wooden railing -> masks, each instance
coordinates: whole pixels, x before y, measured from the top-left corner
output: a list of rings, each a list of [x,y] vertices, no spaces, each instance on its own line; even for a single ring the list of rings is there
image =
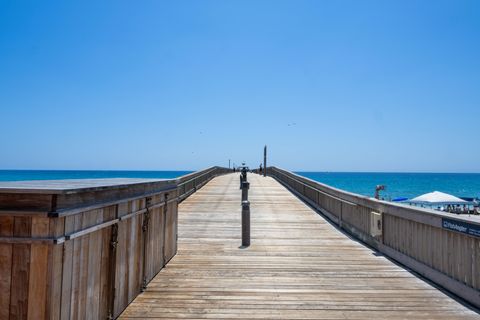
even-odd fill
[[[197,189],[214,176],[227,171],[221,168],[214,167],[173,180],[147,180],[139,181],[110,179],[106,180],[77,180],[68,187],[67,182],[33,183],[33,188],[26,183],[0,184],[0,319],[101,319],[116,318],[177,252],[177,203],[192,193],[190,183]]]
[[[231,172],[231,169],[215,166],[217,167],[212,167],[183,176],[177,179],[179,199],[180,203],[182,201],[213,178],[216,176],[224,174]]]
[[[340,227],[385,255],[395,260],[428,279],[450,291],[475,306],[480,308],[480,218],[473,216],[467,217],[408,206],[379,200],[343,191],[275,167],[268,167],[268,175],[273,177],[310,205],[319,211]],[[372,225],[372,221],[376,221],[375,216],[380,218],[380,232],[375,230],[379,225]]]

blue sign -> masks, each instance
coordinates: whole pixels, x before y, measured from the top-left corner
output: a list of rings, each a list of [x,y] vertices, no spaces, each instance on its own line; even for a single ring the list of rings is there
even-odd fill
[[[466,222],[450,219],[446,218],[442,218],[442,227],[445,229],[451,230],[477,237],[480,237],[480,226]]]

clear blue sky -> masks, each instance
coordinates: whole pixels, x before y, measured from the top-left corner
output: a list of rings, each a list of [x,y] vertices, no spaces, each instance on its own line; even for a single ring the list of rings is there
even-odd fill
[[[270,163],[293,170],[480,172],[480,1],[203,1],[24,1],[0,0],[0,169],[197,169],[215,164],[228,165],[228,158],[237,163],[245,159],[251,166],[260,164],[264,143],[270,147]]]

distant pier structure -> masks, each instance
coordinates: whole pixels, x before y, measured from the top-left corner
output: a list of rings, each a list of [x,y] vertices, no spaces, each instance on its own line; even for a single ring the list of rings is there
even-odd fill
[[[0,182],[0,319],[141,319],[145,318],[220,319],[403,319],[478,319],[480,304],[480,219],[387,202],[339,190],[276,167],[266,167],[266,145],[264,151],[264,177],[249,173],[249,202],[251,206],[249,218],[250,246],[241,248],[242,212],[241,191],[238,187],[239,175],[226,168],[213,167],[171,180],[131,179],[103,179],[58,181]]]

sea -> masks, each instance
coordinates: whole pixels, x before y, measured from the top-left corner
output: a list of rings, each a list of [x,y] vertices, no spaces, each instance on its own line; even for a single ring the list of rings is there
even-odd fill
[[[332,186],[336,188],[371,197],[374,196],[376,185],[386,185],[386,190],[380,192],[383,199],[390,200],[401,198],[412,198],[430,192],[439,191],[459,197],[480,198],[480,173],[395,173],[361,172],[295,172],[298,174],[319,182]]]
[[[440,191],[460,197],[480,197],[480,173],[387,173],[365,172],[295,172],[298,174],[319,182],[341,189],[370,197],[374,196],[375,186],[381,184],[386,186],[386,190],[381,192],[381,196],[389,201],[398,198],[412,198],[433,191]],[[124,171],[80,170],[0,170],[0,181],[45,180],[78,179],[107,178],[139,178],[172,179],[193,172],[191,171]]]
[[[173,179],[192,172],[194,171],[127,171],[121,170],[117,171],[103,170],[0,170],[0,181],[17,181],[40,180],[52,180],[75,179],[94,179],[117,178],[137,178],[160,179]]]

